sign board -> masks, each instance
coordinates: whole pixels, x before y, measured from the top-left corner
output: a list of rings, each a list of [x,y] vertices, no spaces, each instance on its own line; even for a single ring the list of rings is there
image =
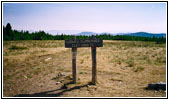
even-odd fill
[[[96,84],[97,80],[96,69],[96,47],[103,47],[103,40],[101,39],[97,39],[94,37],[93,37],[90,39],[76,39],[76,37],[74,37],[74,39],[69,40],[65,40],[65,47],[68,48],[72,48],[72,72],[73,82],[76,83],[77,79],[77,74],[76,76],[77,72],[76,65],[76,60],[77,48],[80,47],[91,47],[92,55],[92,83],[95,84]]]
[[[65,40],[65,46],[66,48],[79,47],[102,47],[103,45],[103,40],[101,39],[72,39],[70,40]]]

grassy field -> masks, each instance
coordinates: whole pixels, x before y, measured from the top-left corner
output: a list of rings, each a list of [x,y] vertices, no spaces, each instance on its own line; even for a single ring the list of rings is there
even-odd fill
[[[51,40],[35,41],[29,40],[31,41],[3,41],[3,96],[6,97],[16,96],[41,97],[47,96],[50,97],[165,97],[167,93],[163,91],[145,90],[145,89],[149,83],[166,82],[166,48],[165,44],[156,44],[153,42],[144,42],[122,41],[104,41],[103,47],[97,47],[97,77],[98,83],[95,85],[90,85],[92,72],[91,74],[92,67],[91,54],[91,48],[77,48],[77,59],[78,81],[75,85],[71,83],[72,79],[72,60],[71,49],[64,47],[64,41]]]

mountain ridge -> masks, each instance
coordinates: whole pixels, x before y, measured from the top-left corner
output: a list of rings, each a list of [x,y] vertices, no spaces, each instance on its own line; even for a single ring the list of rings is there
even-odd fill
[[[129,36],[133,36],[146,37],[152,37],[150,38],[154,37],[158,37],[156,38],[162,37],[166,37],[166,34],[165,33],[161,33],[157,34],[144,32],[137,32],[135,33],[123,34]]]
[[[133,36],[146,37],[152,37],[150,38],[154,37],[158,37],[157,38],[161,37],[165,37],[166,39],[166,33],[154,33],[142,32],[128,33],[119,33],[115,34],[107,33],[101,33],[87,32],[81,32],[75,35],[83,35],[90,36],[95,35],[99,34],[97,35],[108,34],[116,36],[114,35],[120,35]]]

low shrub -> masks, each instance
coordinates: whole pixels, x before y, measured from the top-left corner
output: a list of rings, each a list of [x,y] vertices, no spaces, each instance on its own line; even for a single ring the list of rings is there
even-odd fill
[[[22,47],[13,45],[8,49],[11,50],[18,50],[29,49],[26,47]]]
[[[145,69],[143,68],[145,67],[139,66],[135,68],[134,71],[135,72],[139,72]]]

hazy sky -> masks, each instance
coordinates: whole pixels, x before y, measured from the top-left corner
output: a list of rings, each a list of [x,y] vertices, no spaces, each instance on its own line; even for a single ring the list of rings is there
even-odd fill
[[[141,31],[159,33],[166,32],[167,27],[166,14],[166,4],[164,3],[99,3],[95,2],[97,3],[3,3],[3,25],[5,25],[10,22],[13,28],[13,29],[24,30],[76,30],[80,30],[96,32],[110,32],[114,33],[125,32],[136,32]]]

